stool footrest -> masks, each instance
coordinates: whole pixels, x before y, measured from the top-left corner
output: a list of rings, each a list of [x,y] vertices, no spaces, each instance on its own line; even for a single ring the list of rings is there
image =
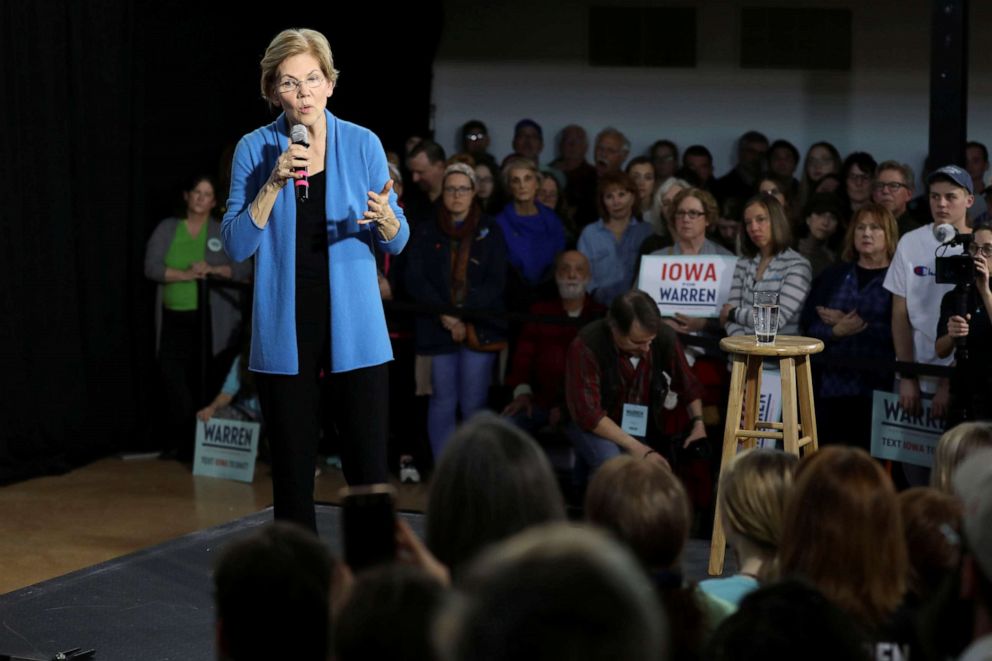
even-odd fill
[[[764,430],[739,430],[734,433],[739,438],[744,438],[748,439],[753,438],[767,438],[780,440],[784,439],[784,434],[782,431]]]
[[[798,440],[798,447],[803,448],[804,446],[812,444],[812,436],[804,436]]]
[[[765,428],[779,430],[784,430],[784,424],[779,422],[762,421],[758,421],[754,424],[756,428]]]

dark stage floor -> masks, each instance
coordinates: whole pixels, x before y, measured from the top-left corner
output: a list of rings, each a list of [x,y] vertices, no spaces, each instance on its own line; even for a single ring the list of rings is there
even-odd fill
[[[210,573],[219,548],[271,520],[271,510],[264,510],[233,522],[198,532],[129,555],[0,596],[0,654],[50,659],[56,652],[78,647],[95,649],[98,661],[206,661],[215,659],[212,598]],[[317,506],[317,519],[320,536],[340,557],[339,507]],[[709,548],[708,540],[691,540],[684,559],[687,575],[697,580],[705,577]],[[423,531],[423,514],[402,514],[420,535]],[[728,559],[728,570],[732,569],[732,559]]]

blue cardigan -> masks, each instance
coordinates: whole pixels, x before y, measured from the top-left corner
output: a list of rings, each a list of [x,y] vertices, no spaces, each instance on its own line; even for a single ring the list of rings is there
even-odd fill
[[[393,358],[379,292],[374,251],[376,245],[387,253],[400,253],[409,238],[409,227],[393,192],[389,200],[401,225],[395,238],[384,242],[375,228],[356,224],[367,209],[368,191],[380,192],[389,178],[384,151],[378,138],[370,130],[336,118],[327,110],[327,143],[325,161],[327,186],[324,206],[326,210],[330,283],[330,360],[333,373],[381,364]],[[250,205],[269,177],[278,157],[289,146],[289,133],[284,113],[276,121],[242,137],[238,145],[233,160],[230,195],[221,230],[226,251],[236,262],[255,256],[253,323],[249,369],[259,372],[290,375],[299,373],[295,320],[295,269],[296,207],[294,187],[288,184],[280,192],[264,228],[258,228],[250,214]]]

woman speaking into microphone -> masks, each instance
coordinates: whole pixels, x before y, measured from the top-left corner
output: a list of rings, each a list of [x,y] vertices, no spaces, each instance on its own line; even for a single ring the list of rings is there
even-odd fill
[[[249,367],[257,376],[257,389],[270,440],[275,518],[293,520],[315,530],[313,499],[314,467],[318,441],[319,374],[323,371],[332,376],[342,442],[341,454],[345,478],[350,485],[386,482],[387,366],[392,354],[378,288],[375,250],[398,254],[409,239],[409,228],[395,198],[381,141],[369,130],[337,118],[325,109],[338,79],[327,38],[317,31],[293,29],[277,34],[261,59],[261,90],[264,98],[283,111],[275,121],[242,137],[233,160],[230,196],[221,231],[227,252],[237,261],[255,255],[253,322]]]

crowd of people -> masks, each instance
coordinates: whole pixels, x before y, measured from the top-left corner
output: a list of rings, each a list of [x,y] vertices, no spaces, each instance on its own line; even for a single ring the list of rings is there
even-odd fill
[[[326,107],[338,77],[326,38],[313,30],[285,30],[274,38],[261,61],[261,93],[280,116],[242,138],[233,154],[230,192],[221,223],[211,218],[217,195],[209,178],[196,178],[184,194],[184,212],[161,223],[148,243],[145,272],[161,286],[162,431],[182,450],[191,445],[188,424],[234,410],[261,421],[269,439],[276,524],[233,545],[222,556],[215,575],[218,645],[221,658],[628,659],[905,659],[988,659],[992,637],[992,461],[992,392],[989,366],[992,236],[985,196],[991,193],[987,150],[977,142],[966,147],[967,167],[929,163],[919,184],[910,166],[857,151],[844,157],[826,141],[811,145],[802,164],[797,146],[750,130],[740,137],[735,167],[717,179],[707,147],[659,139],[644,156],[633,156],[623,131],[605,127],[590,144],[582,126],[562,128],[556,158],[543,166],[544,129],[530,118],[517,122],[511,153],[497,162],[483,121],[468,121],[454,156],[425,136],[408,139],[402,154],[385,151],[373,132],[335,117]],[[679,469],[706,454],[709,430],[723,428],[726,358],[706,350],[704,338],[755,334],[754,294],[777,294],[780,333],[819,336],[827,347],[814,369],[822,449],[800,460],[769,448],[740,453],[723,472],[719,489],[724,527],[738,560],[736,575],[697,583],[686,578],[682,561],[699,496]],[[415,461],[434,464],[423,542],[402,518],[396,522],[397,561],[356,575],[317,540],[312,485],[323,399],[335,413],[345,478],[352,485],[387,482],[386,439],[391,433],[402,474],[416,480]],[[647,255],[736,255],[728,301],[714,318],[662,314],[652,297],[636,288],[640,261]],[[895,388],[905,414],[947,420],[931,476],[907,468],[903,493],[868,449],[872,390]],[[566,523],[566,494],[537,439],[568,438],[585,524]],[[250,280],[253,290],[250,333],[236,306],[199,296],[194,280]],[[209,301],[218,394],[197,391],[204,300]],[[947,364],[959,359],[950,377],[919,373],[912,364]],[[429,440],[429,456],[416,456],[418,432]]]
[[[288,656],[299,659],[536,660],[814,659],[833,660],[988,659],[992,634],[992,424],[967,423],[940,439],[932,485],[897,492],[880,464],[859,448],[833,446],[799,459],[782,451],[760,448],[739,453],[724,474],[721,495],[728,537],[738,559],[736,574],[697,582],[686,576],[683,558],[689,535],[691,504],[681,481],[665,466],[624,454],[607,461],[591,480],[584,504],[584,520],[567,522],[563,499],[545,453],[531,437],[501,416],[482,412],[461,426],[445,448],[431,486],[423,542],[402,517],[396,522],[396,558],[354,573],[310,532],[281,522],[233,543],[220,555],[215,575],[219,658],[237,661]]]
[[[775,291],[780,305],[779,333],[820,337],[827,349],[814,359],[821,442],[870,446],[871,391],[897,389],[903,409],[918,415],[928,399],[932,416],[954,422],[992,417],[988,371],[981,367],[990,334],[988,264],[992,248],[992,227],[984,198],[992,189],[985,146],[967,144],[968,170],[951,165],[929,168],[918,183],[910,166],[857,151],[845,158],[827,141],[811,145],[800,170],[800,152],[793,144],[749,130],[739,138],[738,161],[728,174],[715,178],[708,149],[694,144],[681,153],[673,140],[658,140],[645,155],[632,157],[624,134],[611,126],[596,134],[591,164],[585,129],[572,125],[560,130],[557,158],[541,166],[544,132],[535,121],[519,121],[510,153],[499,161],[491,154],[486,124],[474,119],[463,126],[461,151],[448,157],[439,143],[412,136],[403,154],[386,152],[395,203],[410,228],[409,246],[397,254],[375,251],[380,296],[386,302],[390,341],[397,363],[390,366],[391,466],[416,477],[439,456],[457,421],[485,408],[504,412],[530,431],[581,437],[596,424],[568,398],[566,363],[580,326],[602,317],[615,299],[635,287],[643,255],[738,255],[729,298],[718,319],[675,315],[662,321],[678,333],[700,391],[680,394],[700,400],[704,411],[673,411],[659,424],[664,438],[693,436],[698,419],[717,430],[727,378],[719,357],[683,345],[690,337],[753,334],[752,299],[755,291]],[[173,224],[187,243],[215,203],[198,201],[197,187],[213,189],[206,179],[187,191],[188,219],[164,221],[150,242],[146,273],[170,291],[208,273],[229,278],[227,264],[195,271],[204,253],[186,257]],[[185,383],[193,371],[192,318],[171,295],[160,308],[165,322],[161,355],[170,430],[188,429],[189,412],[208,404],[191,402]],[[966,302],[950,292],[962,290],[936,280],[936,257],[965,253],[973,259]],[[971,348],[969,360],[948,379],[894,370],[895,362],[950,365],[964,337]],[[235,310],[212,305],[215,349],[231,345]],[[971,241],[941,247],[934,230],[945,223]],[[188,349],[178,355],[173,337],[182,317]],[[585,453],[580,439],[575,446],[581,462]],[[227,259],[211,247],[206,257]],[[242,276],[252,268],[233,262]]]

